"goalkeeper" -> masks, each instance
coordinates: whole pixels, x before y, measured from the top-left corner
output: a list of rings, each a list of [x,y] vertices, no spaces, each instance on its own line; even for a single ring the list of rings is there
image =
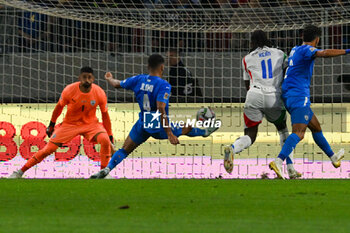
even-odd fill
[[[47,134],[50,138],[50,140],[46,146],[34,154],[20,170],[14,172],[9,178],[21,178],[26,171],[35,165],[39,163],[46,157],[56,151],[62,145],[69,142],[78,135],[83,135],[86,139],[97,142],[101,145],[100,153],[101,161],[101,169],[107,166],[111,153],[113,139],[111,127],[111,123],[107,108],[107,98],[105,92],[97,85],[93,84],[95,78],[91,67],[82,67],[79,77],[79,81],[71,84],[64,88],[60,99],[53,112],[50,124],[47,130]],[[54,127],[57,119],[60,115],[66,104],[67,106],[67,112],[62,124],[59,128],[54,130]],[[99,105],[102,115],[103,125],[99,123],[96,114],[96,109]]]

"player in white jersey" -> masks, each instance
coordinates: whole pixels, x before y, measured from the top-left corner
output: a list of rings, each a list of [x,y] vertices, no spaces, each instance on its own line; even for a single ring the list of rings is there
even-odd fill
[[[269,47],[269,42],[265,33],[260,30],[252,32],[251,41],[252,51],[243,58],[243,78],[245,82],[247,93],[244,111],[244,121],[245,123],[244,136],[240,137],[231,145],[225,147],[225,151],[224,166],[227,172],[231,173],[233,169],[233,164],[234,154],[239,153],[253,144],[256,139],[259,125],[265,115],[267,120],[275,125],[280,136],[280,144],[283,145],[289,134],[286,124],[286,111],[281,96],[281,87],[284,73],[283,69],[287,56],[279,49]],[[293,151],[287,160],[287,169],[290,178],[297,178],[301,176],[294,168],[292,160]]]

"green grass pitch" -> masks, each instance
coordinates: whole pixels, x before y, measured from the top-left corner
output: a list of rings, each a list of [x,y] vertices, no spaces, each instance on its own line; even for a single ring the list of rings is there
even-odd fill
[[[44,233],[82,232],[80,233],[115,232],[121,233],[158,232],[187,232],[191,233],[198,232],[241,232],[292,232],[305,233],[334,232],[341,233],[350,232],[350,182],[346,180],[195,180],[124,180],[11,180],[1,179],[0,184],[0,232]]]

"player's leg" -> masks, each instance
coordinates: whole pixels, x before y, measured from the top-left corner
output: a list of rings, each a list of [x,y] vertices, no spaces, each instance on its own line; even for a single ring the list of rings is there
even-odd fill
[[[232,173],[233,167],[233,162],[235,155],[241,152],[249,147],[255,142],[258,131],[258,125],[257,125],[244,129],[244,136],[237,138],[233,144],[224,147],[224,166],[225,170],[229,173]]]
[[[109,160],[111,157],[111,143],[108,135],[106,132],[103,132],[96,134],[94,138],[97,143],[100,144],[101,148],[100,149],[100,154],[101,163],[100,165],[101,169],[105,168],[108,164]]]
[[[231,173],[233,169],[233,164],[234,156],[250,146],[255,142],[258,130],[258,126],[261,122],[264,116],[261,110],[264,106],[263,99],[264,101],[264,94],[258,90],[250,90],[247,94],[244,111],[244,116],[243,114],[245,124],[244,135],[235,140],[236,141],[232,144],[224,147],[224,164],[225,170],[229,173]]]
[[[270,169],[274,171],[277,175],[280,178],[284,179],[282,167],[284,159],[285,161],[293,151],[296,146],[304,137],[304,136],[307,126],[306,124],[298,123],[292,125],[292,134],[289,135],[285,141],[284,146],[283,144],[282,149],[278,156],[274,161],[269,164]]]
[[[284,179],[282,167],[283,162],[290,154],[295,148],[298,143],[303,139],[307,126],[314,115],[310,107],[310,102],[308,97],[304,97],[284,96],[283,98],[285,106],[291,116],[292,128],[292,133],[286,139],[281,151],[278,156],[274,161],[269,164],[270,169],[274,171],[278,177]]]
[[[189,126],[186,126],[182,128],[182,132],[181,135],[185,135],[190,137],[194,137],[203,136],[205,135],[205,129],[202,129]]]
[[[314,114],[311,120],[308,125],[308,128],[311,130],[313,138],[316,143],[326,154],[330,159],[331,160],[334,167],[336,168],[340,167],[341,163],[341,161],[344,157],[344,149],[340,149],[338,153],[335,154],[331,148],[328,142],[324,136],[319,122],[316,116]]]
[[[15,172],[8,178],[20,178],[17,176],[22,176],[27,170],[39,163],[46,157],[56,151],[61,145],[66,143],[72,140],[75,136],[79,134],[79,130],[75,127],[70,125],[62,124],[59,128],[54,131],[52,136],[51,137],[49,142],[45,147],[34,154],[21,169],[16,172]]]
[[[59,146],[54,143],[50,142],[48,142],[48,144],[42,149],[36,152],[26,163],[21,169],[12,173],[9,178],[21,178],[26,171],[32,167],[39,163],[46,157],[56,151]]]
[[[242,136],[236,139],[234,143],[231,146],[235,154],[237,154],[241,152],[251,146],[255,141],[257,136],[258,130],[259,125],[255,125],[244,129],[244,136]]]
[[[90,178],[93,179],[102,179],[108,175],[111,170],[112,170],[128,156],[134,150],[141,144],[147,140],[150,136],[143,128],[143,123],[139,120],[138,120],[133,127],[124,143],[122,147],[114,153],[108,164],[106,168],[102,169],[97,173],[91,176]]]
[[[99,152],[101,163],[100,162],[101,169],[105,168],[107,165],[111,156],[112,143],[111,143],[108,135],[106,130],[102,124],[100,123],[93,123],[91,124],[85,125],[83,130],[84,130],[83,136],[89,141],[93,141],[99,144],[100,144],[100,152]]]
[[[280,138],[280,145],[283,149],[283,146],[289,135],[289,132],[286,124],[286,120],[285,119],[281,122],[275,122],[276,130],[277,128]],[[297,172],[295,168],[294,169],[293,158],[293,150],[286,159],[287,167],[288,174],[290,179],[294,179],[299,178],[303,175],[301,173]],[[286,115],[285,112],[284,115]]]
[[[121,162],[131,153],[141,144],[145,141],[136,143],[136,142],[133,141],[130,135],[132,134],[130,133],[126,139],[123,145],[119,150],[114,153],[107,167],[111,170],[113,169]]]
[[[284,105],[278,93],[275,94],[267,95],[265,99],[268,101],[267,105],[269,105],[264,112],[268,121],[274,124],[279,134],[280,138],[280,144],[282,148],[289,135],[289,133],[286,122],[286,110],[284,109]],[[293,162],[293,150],[286,159],[287,166],[287,170],[290,178],[293,179],[301,177],[301,173],[297,172],[294,167]]]
[[[186,126],[182,128],[182,132],[181,135],[185,135],[191,137],[199,137],[197,136],[207,137],[209,136],[217,130],[220,128],[214,125],[212,125],[207,128],[203,129],[202,129],[189,126]]]
[[[106,177],[110,172],[112,170],[128,156],[134,150],[138,147],[141,143],[140,144],[133,141],[129,134],[122,147],[114,153],[107,166],[95,174],[94,174],[89,178],[94,179],[102,179]]]
[[[233,162],[235,154],[237,154],[241,152],[249,147],[255,142],[258,131],[258,125],[257,125],[244,129],[244,136],[237,138],[233,144],[224,147],[224,165],[225,169],[228,173],[232,173],[233,167]]]

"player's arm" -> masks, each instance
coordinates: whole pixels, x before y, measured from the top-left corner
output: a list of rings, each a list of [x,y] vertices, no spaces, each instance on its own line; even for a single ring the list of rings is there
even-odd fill
[[[99,105],[101,111],[102,119],[102,123],[107,132],[108,135],[111,142],[114,143],[113,135],[112,131],[112,127],[110,117],[108,111],[107,101],[107,97],[104,91],[101,88],[101,93],[99,94],[100,98]]]
[[[348,54],[349,52],[350,54],[350,49],[345,49],[347,50],[341,49],[326,49],[324,50],[320,50],[315,53],[315,57],[326,57],[324,58],[330,57],[334,57]]]
[[[109,84],[115,88],[121,88],[121,81],[117,79],[114,79],[112,74],[110,73],[112,72],[108,72],[105,74],[105,78]]]
[[[242,61],[243,73],[243,78],[247,92],[250,88],[250,80],[248,72],[247,67],[245,60],[245,59],[244,57]]]
[[[179,141],[177,137],[172,133],[168,118],[165,108],[166,108],[166,103],[159,101],[157,101],[157,108],[161,114],[160,118],[163,128],[167,134],[169,140],[171,144],[175,145],[179,144]]]
[[[110,117],[108,111],[100,113],[102,114],[102,123],[107,132],[108,135],[111,142],[114,143],[114,141],[112,131],[112,127]]]
[[[248,80],[249,81],[246,80],[244,81],[247,92],[250,88],[250,81]]]
[[[51,119],[49,125],[46,130],[48,137],[51,137],[52,133],[53,133],[56,122],[58,118],[61,114],[65,105],[67,104],[66,96],[65,92],[66,93],[64,89],[60,98],[60,99],[56,105],[54,111],[53,111]]]

